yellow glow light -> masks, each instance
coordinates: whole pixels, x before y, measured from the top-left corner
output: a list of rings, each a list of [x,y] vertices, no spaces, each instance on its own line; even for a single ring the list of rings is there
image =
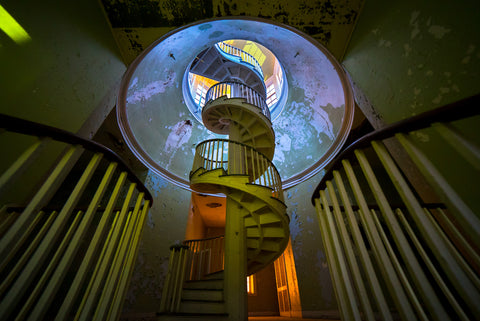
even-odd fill
[[[17,23],[15,19],[0,5],[0,29],[4,31],[10,38],[18,44],[23,44],[31,40],[31,38],[21,25]]]

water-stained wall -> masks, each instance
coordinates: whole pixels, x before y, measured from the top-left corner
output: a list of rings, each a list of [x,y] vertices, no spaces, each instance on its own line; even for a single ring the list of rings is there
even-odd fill
[[[377,128],[462,99],[480,93],[480,2],[467,0],[430,2],[426,1],[388,1],[375,0],[366,2],[361,18],[353,35],[343,63],[357,87],[357,100],[366,115]],[[432,128],[414,134],[413,138],[437,168],[446,170],[445,177],[452,185],[452,189],[465,197],[466,204],[476,213],[480,211],[477,192],[480,173],[472,168],[466,160],[457,156],[458,152]],[[471,119],[452,123],[453,128],[472,141],[480,142],[480,116]]]
[[[480,65],[480,3],[468,0],[431,2],[427,1],[389,1],[373,0],[367,1],[352,38],[343,63],[353,80],[363,92],[375,109],[376,117],[388,123],[403,119],[474,94],[479,93]]]
[[[304,0],[300,1],[282,0],[241,0],[184,0],[178,1],[158,0],[126,1],[102,0],[101,2],[104,7],[123,56],[126,63],[130,63],[137,55],[155,40],[171,30],[196,21],[217,17],[238,16],[247,16],[267,19],[292,26],[309,35],[327,47],[337,59],[341,59],[344,53],[364,1],[360,0]]]

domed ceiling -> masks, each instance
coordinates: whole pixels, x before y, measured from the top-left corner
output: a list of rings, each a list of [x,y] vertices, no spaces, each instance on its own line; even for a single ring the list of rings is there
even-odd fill
[[[188,189],[188,176],[192,165],[196,143],[220,136],[209,132],[190,112],[185,103],[182,88],[185,74],[196,55],[216,43],[230,39],[241,39],[256,42],[270,50],[277,58],[283,68],[288,86],[288,94],[283,111],[273,123],[276,139],[274,163],[282,177],[284,188],[288,188],[313,175],[323,168],[342,146],[350,128],[353,116],[353,98],[343,70],[329,52],[311,38],[292,28],[265,20],[241,18],[228,18],[194,23],[173,31],[155,42],[130,65],[123,79],[117,107],[120,126],[125,139],[132,150],[146,166],[173,182]]]

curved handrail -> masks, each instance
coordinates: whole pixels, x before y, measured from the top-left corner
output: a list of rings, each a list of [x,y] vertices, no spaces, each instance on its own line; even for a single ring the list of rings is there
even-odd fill
[[[221,51],[227,54],[235,56],[240,58],[242,62],[244,62],[250,64],[254,69],[254,70],[258,72],[262,79],[263,79],[264,75],[263,76],[263,71],[260,64],[256,58],[252,55],[243,50],[228,44],[224,42],[220,42],[215,44],[215,47]]]
[[[235,141],[224,139],[212,139],[201,142],[197,146],[191,174],[195,173],[198,169],[203,168],[209,171],[217,169],[223,169],[229,175],[243,175],[248,176],[251,184],[263,186],[272,189],[272,196],[284,202],[282,185],[279,173],[274,164],[263,154],[252,147]]]
[[[328,166],[325,174],[312,195],[311,202],[315,206],[315,199],[320,197],[319,192],[326,187],[326,182],[332,178],[334,170],[340,167],[342,160],[351,156],[355,150],[369,146],[372,140],[382,140],[393,137],[396,133],[405,133],[426,128],[436,122],[449,122],[473,116],[480,114],[480,94],[478,94],[444,106],[420,114],[397,122],[379,130],[374,131],[360,138],[343,150]]]
[[[266,101],[262,96],[262,95],[250,87],[242,83],[238,82],[227,81],[218,83],[208,89],[205,100],[208,104],[208,101],[217,99],[223,96],[227,96],[229,98],[244,98],[248,103],[253,105],[259,108],[264,115],[269,119],[271,119],[270,115],[270,111],[266,103]]]
[[[140,179],[136,176],[123,159],[110,149],[94,141],[86,139],[67,131],[58,128],[18,118],[0,113],[0,127],[12,132],[40,137],[48,137],[61,142],[73,145],[80,145],[88,150],[101,153],[105,155],[105,157],[111,161],[116,162],[127,172],[129,179],[137,184],[137,187],[140,191],[145,193],[145,199],[149,200],[151,205],[153,202],[153,198],[151,194]]]
[[[185,240],[181,243],[184,245],[188,245],[186,244],[196,242],[203,241],[207,241],[217,239],[223,238],[226,236],[222,235],[218,235],[220,236],[208,237],[210,238],[193,239]]]

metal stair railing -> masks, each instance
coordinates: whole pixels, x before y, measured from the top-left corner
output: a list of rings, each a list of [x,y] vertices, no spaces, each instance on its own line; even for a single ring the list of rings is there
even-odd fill
[[[341,153],[331,165],[312,196],[312,201],[317,211],[322,236],[342,318],[346,320],[375,320],[378,316],[383,320],[393,320],[397,314],[404,320],[473,320],[480,314],[480,242],[480,215],[471,208],[471,201],[454,189],[445,174],[455,168],[441,170],[413,138],[427,128],[431,136],[435,133],[456,151],[458,160],[465,161],[474,180],[480,167],[480,151],[477,141],[472,141],[460,133],[450,122],[480,115],[480,94],[443,107],[410,118],[364,136]],[[403,158],[394,159],[385,145],[392,143],[391,139],[395,139],[435,190],[443,204],[435,207],[425,205],[419,196],[421,191],[407,180],[408,174],[400,169],[398,164]],[[375,204],[367,205],[373,199]]]
[[[134,266],[146,216],[152,202],[152,197],[141,181],[136,177],[123,160],[110,150],[95,142],[56,128],[0,114],[1,135],[17,150],[25,145],[24,150],[0,175],[0,211],[1,223],[0,258],[1,291],[0,320],[37,320],[44,319],[69,320],[73,317],[91,320],[116,320],[120,315]],[[6,160],[13,152],[3,150]],[[13,206],[8,203],[17,203],[19,199],[27,201]]]
[[[235,47],[224,42],[220,42],[216,44],[214,46],[222,52],[233,56],[238,57],[242,60],[241,61],[246,63],[253,67],[253,68],[261,77],[262,80],[264,76],[262,68],[258,61],[255,57],[241,49]]]
[[[258,92],[246,85],[242,83],[238,82],[222,82],[216,84],[209,88],[206,95],[205,102],[207,103],[211,100],[215,100],[223,96],[230,98],[244,98],[248,103],[253,105],[259,108],[263,114],[269,119],[271,119],[270,115],[270,111],[266,103],[266,101]]]
[[[249,177],[249,183],[267,187],[272,189],[272,196],[284,202],[283,190],[280,176],[274,164],[264,155],[252,147],[241,143],[225,139],[214,139],[201,142],[197,145],[191,175],[202,168],[208,171],[222,168],[228,175],[244,175]]]

